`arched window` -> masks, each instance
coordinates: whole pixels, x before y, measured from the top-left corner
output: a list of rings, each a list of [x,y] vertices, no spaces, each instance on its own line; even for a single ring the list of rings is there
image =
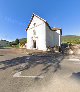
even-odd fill
[[[36,31],[34,29],[33,31],[33,35],[36,35]]]
[[[37,23],[32,24],[35,26],[36,24]]]

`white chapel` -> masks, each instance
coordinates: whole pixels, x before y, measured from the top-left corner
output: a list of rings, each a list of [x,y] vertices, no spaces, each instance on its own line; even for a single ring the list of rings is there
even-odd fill
[[[54,45],[61,46],[61,41],[62,29],[60,28],[51,28],[46,20],[45,20],[38,16],[34,14],[33,14],[29,24],[26,30],[27,32],[27,49],[34,49],[46,51],[48,47],[53,47],[56,46]]]

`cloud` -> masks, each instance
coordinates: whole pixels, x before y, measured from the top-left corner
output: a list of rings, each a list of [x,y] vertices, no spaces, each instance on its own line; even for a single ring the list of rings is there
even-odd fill
[[[0,19],[8,22],[13,24],[17,23],[16,24],[25,26],[25,23],[23,23],[17,20],[7,16],[4,16],[0,15]]]
[[[0,40],[3,39],[1,40],[13,41],[15,40],[14,36],[10,36],[7,32],[6,34],[0,34]]]

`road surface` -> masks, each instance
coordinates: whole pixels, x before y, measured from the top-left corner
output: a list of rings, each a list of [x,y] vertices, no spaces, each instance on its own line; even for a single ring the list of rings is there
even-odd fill
[[[18,53],[13,50],[0,50],[0,92],[79,92],[80,88],[79,85],[80,85],[79,80],[80,82],[80,55],[70,55],[64,56],[61,54],[58,55],[58,56],[51,54],[44,54],[32,55],[28,55],[25,53],[20,52]]]

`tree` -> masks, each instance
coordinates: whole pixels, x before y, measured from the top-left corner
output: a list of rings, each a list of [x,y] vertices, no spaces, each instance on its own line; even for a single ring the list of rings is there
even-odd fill
[[[19,44],[19,39],[16,39],[15,42],[17,44]]]

